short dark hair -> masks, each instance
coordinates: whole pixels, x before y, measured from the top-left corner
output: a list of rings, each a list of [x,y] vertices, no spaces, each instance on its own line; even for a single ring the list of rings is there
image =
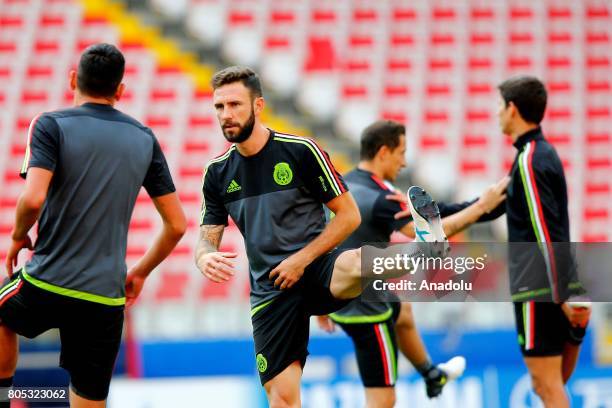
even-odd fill
[[[230,66],[219,71],[214,74],[211,81],[211,84],[214,90],[222,86],[236,82],[241,82],[250,91],[252,99],[263,96],[261,83],[258,75],[251,69],[247,67],[237,66]]]
[[[545,86],[540,80],[535,77],[529,76],[519,76],[504,81],[498,87],[501,95],[505,102],[506,106],[511,102],[516,106],[522,118],[527,122],[538,124],[542,121],[546,107],[547,101],[547,92]]]
[[[406,132],[404,124],[389,120],[379,120],[370,125],[363,130],[361,137],[361,160],[372,160],[381,148],[385,146],[392,150],[398,147],[400,143],[400,136],[405,135]]]
[[[125,60],[123,54],[113,45],[105,43],[100,43],[89,46],[82,54],[79,63],[77,75],[77,85],[79,90],[84,94],[95,97],[110,97],[114,96],[123,78],[125,67]]]

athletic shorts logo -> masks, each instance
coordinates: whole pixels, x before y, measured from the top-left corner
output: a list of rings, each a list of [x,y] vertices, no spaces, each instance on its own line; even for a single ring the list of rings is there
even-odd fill
[[[261,353],[256,355],[256,362],[258,371],[262,373],[266,371],[267,369],[267,360]]]
[[[235,192],[241,190],[241,186],[233,179],[232,180],[226,191],[229,193]]]
[[[293,175],[292,170],[286,162],[281,162],[276,164],[274,168],[274,172],[273,176],[276,183],[282,186],[288,185],[292,181]]]

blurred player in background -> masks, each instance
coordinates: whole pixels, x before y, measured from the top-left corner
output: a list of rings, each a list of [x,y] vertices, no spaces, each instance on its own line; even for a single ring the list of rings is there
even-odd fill
[[[230,215],[243,235],[250,267],[252,318],[257,367],[271,407],[300,407],[300,380],[307,355],[310,316],[329,313],[339,309],[361,292],[361,268],[360,249],[342,251],[335,248],[357,228],[360,222],[359,209],[327,155],[313,140],[280,133],[265,127],[261,122],[264,101],[259,77],[249,68],[229,67],[215,74],[212,81],[214,107],[225,138],[233,143],[226,153],[208,162],[203,179],[203,198],[200,237],[196,251],[196,262],[203,275],[216,282],[228,281],[235,272],[232,260],[237,254],[217,251]],[[326,226],[323,204],[336,214]],[[431,231],[432,239],[445,243],[447,238]]]
[[[70,373],[70,401],[72,407],[103,407],[108,394],[113,368],[121,340],[125,304],[133,302],[140,292],[148,275],[172,250],[185,232],[186,222],[165,158],[151,130],[112,107],[121,97],[125,87],[122,81],[125,64],[124,57],[118,49],[108,44],[96,44],[86,49],[81,56],[77,71],[70,72],[70,86],[75,92],[74,107],[38,115],[31,122],[21,176],[25,178],[25,187],[18,200],[12,242],[6,258],[6,267],[9,278],[0,289],[0,387],[10,387],[17,363],[18,351],[17,334],[33,338],[52,328],[59,328],[61,343],[60,365]],[[127,273],[125,261],[128,227],[137,196],[142,185],[146,189],[163,221],[163,228],[148,251]],[[14,272],[20,250],[33,248],[28,233],[38,219],[39,224],[33,257],[23,268]],[[5,399],[0,407],[10,407]]]
[[[568,247],[552,243],[570,243],[567,188],[562,163],[555,149],[545,138],[540,127],[546,107],[547,93],[543,83],[536,78],[526,76],[509,79],[499,85],[500,99],[498,114],[500,126],[503,133],[510,136],[517,152],[511,171],[511,179],[505,205],[510,245],[510,261],[509,270],[520,348],[531,377],[534,389],[546,406],[558,408],[570,407],[564,388],[574,369],[590,315],[589,303],[573,304],[567,300],[580,290],[576,275],[576,269]],[[534,246],[536,252],[526,251],[524,247],[513,250],[512,242],[538,242],[539,249]]]
[[[344,308],[328,316],[318,317],[320,327],[329,332],[333,331],[335,322],[350,336],[354,344],[361,378],[366,390],[366,407],[392,407],[395,403],[395,384],[397,377],[397,355],[398,347],[423,377],[425,382],[427,395],[431,398],[439,395],[447,381],[461,375],[465,366],[464,358],[456,358],[435,367],[430,359],[415,324],[410,303],[402,303],[395,295],[383,302],[366,302],[359,298],[352,301]],[[405,127],[397,122],[382,120],[369,125],[361,134],[361,163],[344,177],[360,209],[362,222],[356,231],[339,246],[343,248],[357,248],[368,242],[379,243],[389,243],[393,232],[398,231],[411,238],[415,236],[414,226],[406,206],[406,196],[397,191],[390,183],[394,182],[405,165],[406,144]],[[505,178],[486,190],[479,199],[459,204],[438,204],[445,234],[450,237],[468,227],[475,222],[491,220],[500,214],[491,213],[505,198],[505,188],[509,180]]]

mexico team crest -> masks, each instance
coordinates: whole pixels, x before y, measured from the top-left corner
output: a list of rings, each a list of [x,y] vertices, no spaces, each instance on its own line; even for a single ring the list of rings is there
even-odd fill
[[[276,183],[282,186],[288,185],[292,181],[293,175],[292,171],[288,163],[284,162],[280,162],[275,165],[274,170],[273,176]]]
[[[256,360],[258,371],[262,373],[266,371],[268,365],[267,360],[261,353],[256,355]]]

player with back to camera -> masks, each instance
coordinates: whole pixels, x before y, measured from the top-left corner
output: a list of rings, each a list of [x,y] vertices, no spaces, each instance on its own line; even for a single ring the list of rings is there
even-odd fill
[[[70,405],[77,408],[104,407],[122,335],[125,303],[131,304],[139,294],[149,273],[168,256],[185,232],[186,222],[164,155],[152,131],[113,107],[126,89],[122,81],[126,60],[117,48],[107,43],[89,46],[81,55],[77,71],[70,71],[70,87],[75,91],[74,107],[40,114],[32,120],[28,133],[26,155],[20,174],[25,180],[25,187],[17,202],[16,219],[6,263],[9,279],[0,287],[0,386],[3,390],[0,407],[10,407],[6,397],[16,368],[18,353],[17,334],[33,338],[52,328],[58,328],[61,342],[60,364],[70,375]],[[150,194],[163,222],[163,227],[143,257],[126,273],[125,259],[130,218],[141,186]],[[33,248],[33,257],[18,271],[14,270],[20,250]],[[37,220],[39,224],[37,240],[33,246],[28,233]]]

